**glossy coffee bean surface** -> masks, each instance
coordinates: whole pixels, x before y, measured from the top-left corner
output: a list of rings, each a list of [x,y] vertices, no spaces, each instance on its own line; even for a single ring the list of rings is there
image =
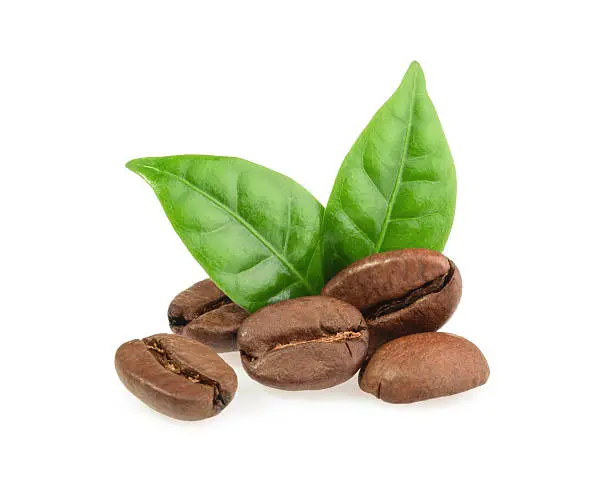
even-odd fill
[[[354,375],[363,363],[367,352],[368,340],[367,328],[361,313],[350,304],[328,297],[311,296],[288,300],[262,308],[243,321],[238,333],[238,343],[244,368],[251,377],[261,383],[276,388],[289,390],[323,389],[342,383]]]
[[[484,384],[489,376],[489,369],[486,359],[478,348],[468,340],[452,334],[437,332],[427,332],[402,337],[387,343],[377,350],[362,369],[359,376],[359,384],[362,390],[390,403],[410,403],[460,393]]]
[[[247,311],[236,304],[210,280],[205,280],[199,282],[177,295],[171,303],[168,310],[168,315],[171,330],[175,333],[189,337],[210,346],[218,352],[223,352],[236,350],[236,335],[242,321],[249,315]]]
[[[224,362],[214,350],[194,340],[174,334],[158,334],[139,340],[129,341],[120,346],[115,355],[115,366],[119,377],[128,390],[152,408],[171,417],[184,420],[199,420],[214,416],[223,410],[232,400],[237,389],[237,377],[232,368]]]
[[[334,297],[345,301],[357,307],[362,313],[368,325],[370,338],[370,353],[387,341],[409,334],[439,330],[451,316],[460,301],[462,285],[459,271],[453,262],[439,252],[423,249],[405,249],[371,255],[350,265],[333,277],[323,289],[322,295]]]

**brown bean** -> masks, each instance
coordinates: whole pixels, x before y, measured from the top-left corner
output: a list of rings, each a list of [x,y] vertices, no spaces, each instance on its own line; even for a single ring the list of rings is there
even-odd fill
[[[175,333],[189,337],[210,346],[218,352],[233,351],[237,349],[236,342],[236,335],[242,321],[249,315],[247,311],[236,304],[210,280],[204,280],[195,284],[177,295],[169,306],[168,315],[171,330]]]
[[[404,249],[372,255],[350,265],[333,277],[323,289],[322,295],[335,297],[352,304],[361,311],[368,325],[370,336],[370,353],[386,342],[395,338],[410,334],[437,330],[442,327],[454,312],[460,300],[462,284],[459,271],[452,261],[440,253],[424,249]]]
[[[359,384],[362,390],[390,403],[409,403],[459,393],[484,384],[489,376],[489,368],[486,360],[480,350],[468,340],[452,334],[437,332],[431,332],[405,336],[387,343],[378,349],[361,371],[359,377]]]
[[[172,334],[158,334],[143,339],[127,342],[120,346],[115,355],[115,366],[120,379],[129,391],[155,410],[174,418],[186,420],[197,420],[214,416],[224,409],[232,400],[237,388],[237,378],[235,372],[210,348],[194,340]]]
[[[368,337],[366,325],[359,311],[347,303],[329,297],[312,296],[288,300],[262,308],[244,321],[238,333],[238,343],[244,368],[251,377],[261,383],[276,388],[290,390],[319,389],[331,387],[347,380],[356,373],[366,356]]]

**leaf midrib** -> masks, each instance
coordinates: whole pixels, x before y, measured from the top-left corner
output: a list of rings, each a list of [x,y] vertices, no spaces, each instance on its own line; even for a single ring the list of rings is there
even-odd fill
[[[418,79],[414,78],[410,98],[411,102],[410,107],[410,113],[407,125],[406,133],[403,144],[402,155],[400,161],[400,166],[397,172],[392,192],[388,203],[384,221],[373,253],[379,253],[381,247],[384,240],[391,217],[392,208],[396,199],[404,169],[413,126],[414,106],[414,101]]]
[[[141,168],[149,169],[158,173],[163,174],[175,179],[184,184],[226,212],[242,225],[266,248],[304,285],[310,293],[315,293],[311,285],[291,263],[272,245],[245,219],[235,211],[207,193],[186,179],[171,172],[148,165],[140,165]]]

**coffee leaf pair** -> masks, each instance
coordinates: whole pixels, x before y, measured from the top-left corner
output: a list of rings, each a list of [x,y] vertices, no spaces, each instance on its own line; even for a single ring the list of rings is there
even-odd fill
[[[233,301],[250,312],[278,301],[319,293],[325,281],[351,263],[372,254],[401,248],[418,247],[442,251],[450,232],[455,210],[456,184],[454,164],[434,107],[427,94],[423,72],[418,63],[413,63],[396,91],[377,113],[357,140],[341,166],[326,210],[306,189],[286,176],[240,158],[200,155],[189,155],[135,159],[126,166],[144,178],[154,190],[175,230],[194,257],[214,281]]]

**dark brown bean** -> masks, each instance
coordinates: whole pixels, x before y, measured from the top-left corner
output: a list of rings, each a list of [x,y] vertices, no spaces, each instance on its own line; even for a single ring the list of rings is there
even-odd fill
[[[408,403],[460,393],[484,384],[489,376],[489,368],[486,360],[478,348],[468,340],[452,334],[437,332],[431,332],[405,336],[387,343],[377,350],[362,369],[359,376],[359,384],[362,390],[390,403]]]
[[[249,315],[247,311],[231,301],[229,297],[224,293],[209,279],[199,282],[177,295],[169,306],[168,315],[171,330],[175,333],[192,338],[210,346],[218,352],[223,352],[236,350],[236,335],[239,327],[243,320]]]
[[[184,420],[198,420],[214,416],[224,409],[232,400],[237,388],[237,378],[235,372],[210,348],[194,340],[171,334],[158,334],[143,339],[127,342],[120,346],[115,355],[115,367],[121,380],[128,390],[152,408],[171,417]]]
[[[360,309],[368,325],[370,336],[370,353],[389,340],[409,334],[439,330],[451,316],[459,303],[462,285],[459,271],[453,262],[440,253],[424,249],[405,249],[372,255],[350,265],[333,277],[323,289],[322,295],[330,296],[344,300]]]
[[[367,352],[368,336],[366,325],[359,311],[354,307],[342,301],[328,297],[312,296],[288,300],[262,308],[244,321],[238,332],[238,343],[244,368],[251,377],[261,383],[276,388],[290,390],[321,389],[331,387],[347,380],[355,374],[363,362]]]

